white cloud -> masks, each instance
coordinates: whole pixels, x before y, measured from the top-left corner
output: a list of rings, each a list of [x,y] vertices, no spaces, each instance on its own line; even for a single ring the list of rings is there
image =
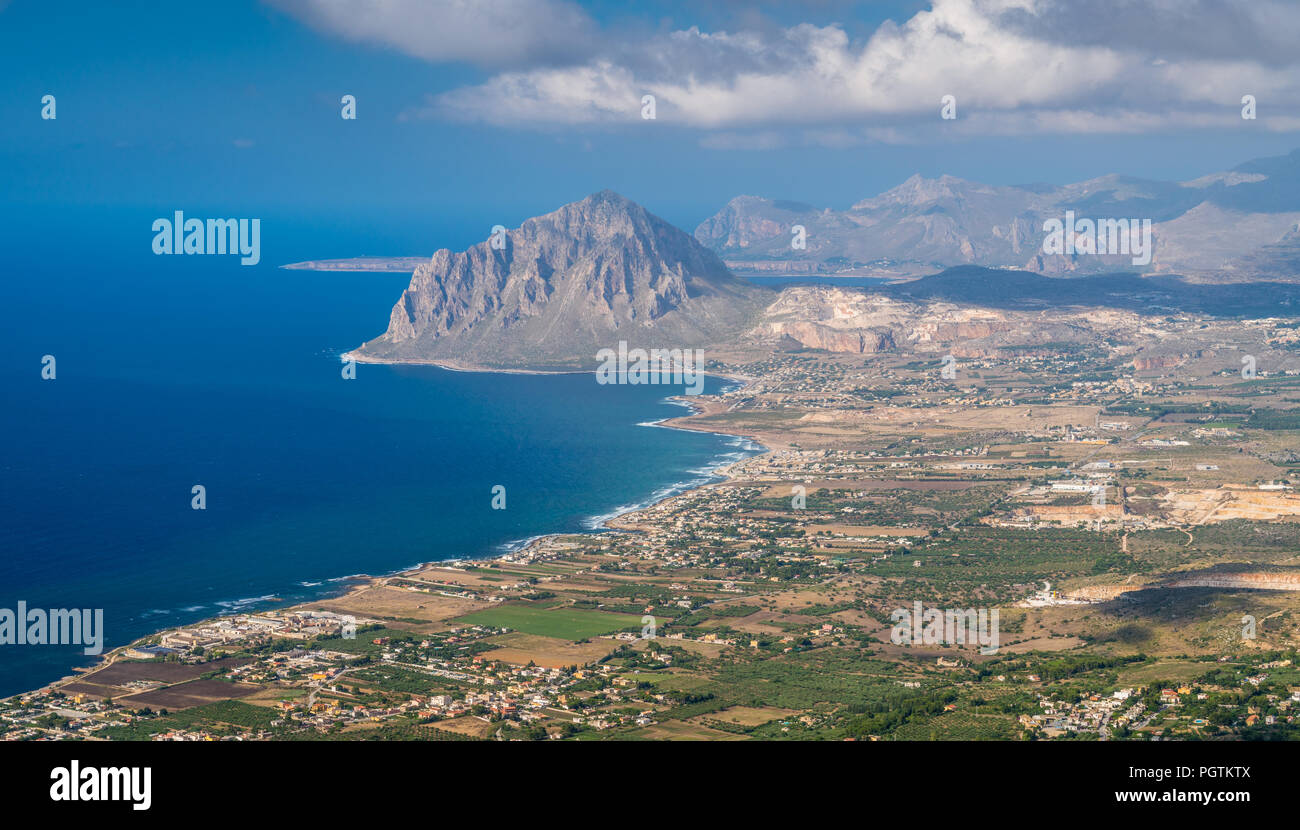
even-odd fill
[[[319,30],[351,40],[393,47],[406,54],[433,62],[463,62],[486,67],[532,66],[584,60],[591,55],[598,28],[579,6],[565,0],[354,0],[266,0]]]
[[[656,95],[658,123],[726,133],[703,139],[705,146],[760,147],[795,142],[840,146],[860,140],[902,140],[908,136],[1042,132],[1140,132],[1183,127],[1241,126],[1239,98],[1248,93],[1258,97],[1260,129],[1294,130],[1294,119],[1282,113],[1300,111],[1300,51],[1293,47],[1300,30],[1300,5],[1257,0],[938,0],[903,23],[884,22],[870,37],[853,41],[842,26],[804,24],[758,31],[704,32],[697,28],[639,36],[606,34],[591,53],[573,52],[571,61],[534,61],[503,70],[479,84],[442,93],[407,115],[517,127],[639,122],[642,94]],[[561,26],[551,47],[571,39],[588,45],[590,20],[574,10],[578,23]],[[939,121],[940,98],[956,95],[958,120]],[[770,131],[786,126],[807,130],[802,138],[780,139]],[[279,0],[335,9],[341,0]],[[387,2],[390,25],[406,2]],[[538,13],[541,4],[517,3]]]

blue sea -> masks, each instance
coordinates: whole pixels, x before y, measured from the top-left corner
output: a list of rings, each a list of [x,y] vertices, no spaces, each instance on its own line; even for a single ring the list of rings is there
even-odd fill
[[[224,613],[275,606],[340,591],[351,575],[389,573],[425,561],[488,556],[542,533],[592,530],[603,518],[706,480],[717,466],[758,450],[741,439],[653,427],[654,421],[684,413],[669,386],[598,386],[593,374],[527,375],[452,372],[432,367],[358,365],[355,380],[343,380],[339,354],[384,331],[391,307],[410,278],[404,274],[324,273],[279,269],[287,261],[368,254],[423,255],[447,243],[461,248],[475,229],[370,222],[327,224],[287,212],[262,218],[262,263],[243,267],[234,256],[154,256],[150,222],[177,207],[196,217],[244,214],[169,205],[158,208],[47,210],[9,217],[0,234],[7,261],[0,276],[0,331],[3,335],[0,483],[0,608],[103,608],[106,650],[164,628]],[[74,646],[0,645],[0,696],[34,688],[96,661]],[[491,509],[493,486],[506,487],[506,510]],[[41,379],[43,355],[56,358],[56,379]],[[190,507],[195,484],[206,489],[206,510]],[[723,382],[710,378],[705,391],[716,391]]]

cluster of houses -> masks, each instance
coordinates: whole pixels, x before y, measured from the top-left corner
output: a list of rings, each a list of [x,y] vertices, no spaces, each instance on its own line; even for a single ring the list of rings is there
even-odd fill
[[[1064,702],[1041,696],[1039,703],[1043,710],[1041,714],[1019,716],[1019,722],[1027,729],[1039,730],[1048,738],[1068,732],[1090,732],[1102,734],[1111,725],[1123,725],[1136,722],[1146,708],[1141,701],[1130,701],[1135,689],[1125,688],[1105,696],[1093,694],[1075,703]]]
[[[275,639],[310,641],[322,636],[348,636],[357,626],[371,624],[374,620],[361,619],[326,611],[271,611],[255,614],[242,614],[208,620],[198,625],[167,632],[162,635],[157,646],[139,646],[129,651],[126,656],[138,659],[147,659],[173,653],[184,654],[201,653],[211,647],[244,642],[263,642]]]

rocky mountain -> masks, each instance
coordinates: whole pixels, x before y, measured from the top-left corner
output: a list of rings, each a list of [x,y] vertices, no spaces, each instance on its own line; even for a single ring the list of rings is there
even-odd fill
[[[775,295],[733,276],[719,258],[686,233],[608,189],[524,223],[519,227],[458,253],[443,249],[415,270],[409,286],[392,309],[387,332],[352,352],[358,359],[400,362],[439,362],[497,368],[594,368],[596,351],[627,341],[629,348],[701,348],[732,339],[750,327]]]
[[[1060,348],[1062,344],[1081,344],[1095,341],[1098,330],[1121,319],[1137,326],[1138,314],[1096,309],[1063,309],[1051,312],[1015,310],[954,303],[932,298],[907,298],[882,292],[822,285],[788,286],[766,312],[759,324],[750,333],[750,338],[770,348],[802,348],[851,353],[941,354],[948,352],[963,358],[1005,356],[1009,347],[1023,355]]]
[[[1039,273],[1069,275],[1123,270],[1183,275],[1202,282],[1236,282],[1265,279],[1300,282],[1300,152],[1248,162],[1228,171],[1185,182],[1166,182],[1111,175],[1070,185],[992,186],[944,175],[936,180],[913,176],[893,189],[840,210],[750,196],[738,196],[695,229],[696,239],[719,253],[736,271],[762,273],[871,273],[911,277],[958,265],[1027,269]],[[1044,253],[1044,221],[1066,219],[1067,210],[1079,219],[1151,219],[1154,245],[1149,264],[1135,264],[1131,254]],[[792,247],[793,228],[799,224],[806,229],[806,248]]]
[[[1300,306],[1300,285],[1261,283],[1232,286],[1193,285],[1174,277],[1152,277],[1124,274],[1062,278],[965,266],[913,281],[864,289],[824,284],[788,285],[741,342],[753,352],[808,350],[864,355],[881,354],[936,362],[947,355],[963,360],[989,360],[1002,363],[1055,356],[1104,353],[1142,373],[1167,374],[1170,370],[1236,374],[1242,355],[1252,355],[1272,372],[1300,371],[1295,345],[1300,338],[1283,317]]]

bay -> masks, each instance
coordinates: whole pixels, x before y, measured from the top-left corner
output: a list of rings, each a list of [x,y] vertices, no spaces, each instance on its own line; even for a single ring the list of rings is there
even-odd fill
[[[337,232],[315,239],[308,222],[263,220],[263,263],[241,267],[237,257],[151,255],[148,210],[83,213],[75,226],[92,229],[67,243],[47,214],[8,222],[12,267],[0,282],[0,317],[5,335],[0,422],[0,608],[103,608],[108,649],[161,629],[224,613],[268,607],[340,590],[350,575],[388,573],[425,561],[488,556],[542,533],[588,531],[603,517],[709,479],[716,466],[754,451],[750,444],[730,437],[651,428],[652,422],[684,412],[667,397],[682,390],[664,386],[598,385],[593,374],[540,375],[454,372],[435,367],[358,365],[355,380],[344,380],[338,355],[382,331],[407,275],[283,270],[277,265],[303,259],[392,251],[393,239]],[[34,688],[93,662],[77,646],[0,646],[0,696]],[[41,379],[41,357],[56,357],[56,379]],[[506,510],[491,509],[492,487],[506,487]],[[205,487],[206,510],[191,509],[193,486]],[[723,382],[709,377],[706,393]]]

